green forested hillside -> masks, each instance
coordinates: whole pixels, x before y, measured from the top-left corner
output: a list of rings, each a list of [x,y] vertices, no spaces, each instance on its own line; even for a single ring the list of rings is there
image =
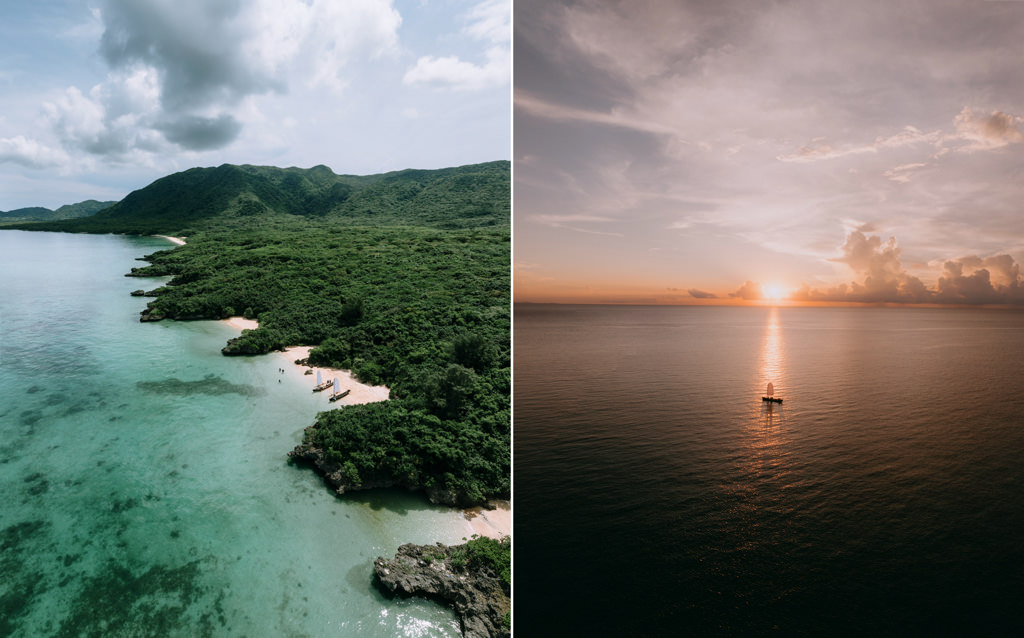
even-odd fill
[[[0,211],[0,222],[9,221],[28,221],[49,219],[52,218],[53,210],[43,207],[27,207],[8,211]]]
[[[65,205],[53,210],[43,207],[32,207],[13,210],[5,212],[0,211],[0,223],[13,222],[51,221],[87,217],[115,204],[117,202],[109,201],[102,202],[94,200],[87,200],[75,204]]]
[[[88,218],[55,223],[35,228],[71,232],[116,232],[185,235],[213,228],[248,228],[303,218],[316,220],[337,219],[351,224],[421,226],[449,229],[509,225],[508,186],[510,171],[509,162],[493,162],[438,170],[406,170],[370,176],[337,175],[324,165],[308,169],[226,165],[213,168],[195,168],[169,175],[127,195],[122,201]]]
[[[54,211],[53,218],[55,220],[73,219],[91,216],[116,204],[117,202],[111,201],[86,200],[75,204],[65,205],[60,207]]]
[[[193,169],[162,178],[90,218],[21,226],[32,229],[89,232],[157,233],[188,236],[187,245],[147,255],[150,265],[133,269],[132,276],[173,275],[171,283],[146,293],[153,297],[142,319],[215,319],[237,314],[259,319],[259,327],[226,344],[224,354],[257,354],[291,345],[316,345],[309,358],[316,363],[350,369],[364,382],[388,384],[394,397],[386,403],[346,407],[322,413],[292,457],[312,463],[340,491],[393,484],[425,490],[433,501],[464,505],[510,496],[510,164],[504,161],[432,171],[409,170],[370,176],[338,176],[325,167],[305,169],[241,166]]]

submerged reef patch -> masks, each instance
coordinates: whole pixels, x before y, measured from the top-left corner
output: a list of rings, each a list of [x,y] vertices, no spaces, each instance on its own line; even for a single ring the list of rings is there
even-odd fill
[[[181,632],[191,619],[187,619],[190,609],[211,593],[211,587],[202,584],[202,560],[195,560],[176,567],[156,565],[136,575],[124,565],[111,561],[96,575],[85,579],[82,589],[71,605],[70,612],[62,621],[56,636],[63,637],[119,635],[169,635]],[[193,636],[213,636],[216,632],[211,614],[205,613],[193,620],[196,624],[189,628]],[[217,619],[221,627],[226,623],[223,612],[219,610]],[[200,605],[206,611],[207,605]]]
[[[43,520],[34,520],[17,523],[0,530],[0,574],[3,574],[2,587],[0,587],[0,635],[6,636],[15,635],[20,628],[24,619],[30,612],[37,593],[43,586],[36,570],[26,563],[26,557],[35,554],[31,546],[39,544],[49,530],[51,524]]]
[[[221,377],[209,373],[202,380],[184,381],[172,377],[159,381],[139,381],[136,385],[142,391],[158,394],[185,396],[197,394],[215,395],[234,394],[251,397],[263,396],[265,392],[255,386],[244,384],[234,384]]]

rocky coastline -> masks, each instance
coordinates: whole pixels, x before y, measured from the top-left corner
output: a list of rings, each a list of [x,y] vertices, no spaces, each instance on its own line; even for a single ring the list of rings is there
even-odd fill
[[[413,481],[403,480],[383,476],[365,479],[359,484],[350,483],[343,474],[341,465],[328,461],[323,450],[303,443],[295,447],[288,455],[290,461],[310,466],[337,494],[342,495],[349,492],[372,489],[397,487],[412,490],[423,490],[431,503],[455,507],[477,505],[480,503],[467,502],[454,492],[437,487],[427,488]],[[310,426],[305,429],[310,430],[316,426]]]
[[[388,595],[421,596],[442,602],[453,608],[460,618],[464,638],[504,638],[511,635],[510,620],[510,588],[494,570],[467,557],[467,545],[448,546],[438,543],[434,545],[403,544],[393,559],[379,557],[373,562],[377,585]]]

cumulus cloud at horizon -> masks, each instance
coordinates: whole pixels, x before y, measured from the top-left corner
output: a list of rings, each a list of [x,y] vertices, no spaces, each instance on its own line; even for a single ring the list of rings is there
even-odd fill
[[[748,280],[741,286],[735,292],[729,293],[729,297],[741,299],[746,301],[759,300],[763,298],[763,291],[760,283]]]
[[[922,280],[905,269],[900,258],[901,251],[894,236],[884,241],[877,235],[869,236],[858,230],[849,233],[842,248],[843,255],[833,261],[845,264],[857,275],[857,280],[824,289],[814,288],[805,283],[788,296],[790,300],[805,302],[838,302],[989,305],[1015,305],[1024,303],[1024,281],[1021,277],[1019,264],[1009,254],[999,254],[983,258],[972,254],[943,261],[942,272],[933,288],[928,288]],[[754,284],[749,281],[731,296],[743,297],[741,292],[753,290]]]

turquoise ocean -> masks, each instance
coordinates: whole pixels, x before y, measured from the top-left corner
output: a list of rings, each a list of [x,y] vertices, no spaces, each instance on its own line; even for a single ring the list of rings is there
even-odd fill
[[[286,454],[327,403],[282,355],[228,359],[219,350],[237,331],[216,321],[139,323],[147,299],[129,296],[132,289],[153,289],[167,280],[123,277],[141,256],[172,246],[161,238],[0,231],[0,574],[0,636],[459,636],[458,620],[448,608],[420,599],[386,599],[372,584],[373,558],[392,555],[401,543],[459,542],[464,534],[459,511],[430,506],[422,496],[398,491],[371,492],[340,500],[310,470],[287,465]]]

